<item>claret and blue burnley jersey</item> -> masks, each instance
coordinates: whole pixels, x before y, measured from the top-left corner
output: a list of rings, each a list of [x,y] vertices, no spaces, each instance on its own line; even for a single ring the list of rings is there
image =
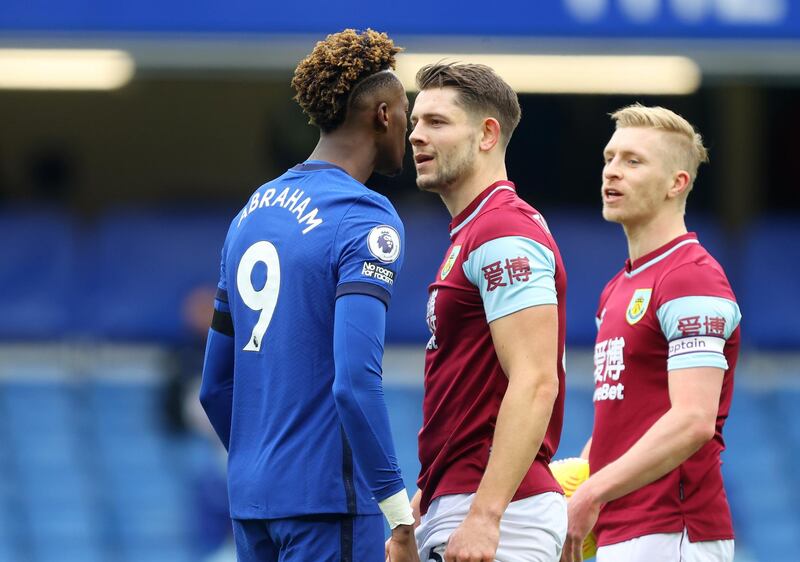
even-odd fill
[[[593,437],[589,460],[592,471],[596,472],[621,456],[670,408],[667,372],[694,367],[716,367],[725,371],[714,437],[680,466],[654,482],[605,505],[595,528],[599,545],[609,545],[648,534],[682,532],[685,527],[692,542],[734,538],[731,517],[722,480],[720,454],[724,447],[722,429],[730,408],[740,336],[740,311],[727,279],[721,267],[700,244],[693,233],[688,233],[627,265],[608,284],[601,294],[597,316],[598,332],[594,355],[595,413]]]
[[[216,304],[217,310],[230,312],[231,326],[216,326],[216,330],[233,336],[231,357],[218,358],[210,345],[205,362],[228,361],[232,366],[232,410],[228,444],[226,428],[215,428],[229,451],[228,476],[231,516],[235,519],[273,519],[323,513],[336,514],[376,514],[381,513],[350,448],[334,398],[334,314],[337,298],[355,293],[375,297],[388,304],[403,256],[403,225],[390,202],[332,164],[310,160],[257,189],[231,224],[222,250],[221,273]],[[385,478],[396,480],[403,489],[392,449]],[[383,343],[382,326],[379,345]]]
[[[547,304],[558,305],[558,368],[559,390],[541,448],[513,498],[517,500],[544,492],[562,492],[547,467],[560,441],[563,415],[566,276],[560,254],[543,217],[533,208],[518,197],[512,182],[502,181],[490,186],[451,222],[451,244],[429,290],[427,321],[432,335],[427,346],[424,383],[423,426],[419,434],[421,512],[425,513],[433,499],[443,495],[476,492],[486,468],[500,405],[508,386],[508,380],[496,356],[489,327],[490,322],[528,307]]]

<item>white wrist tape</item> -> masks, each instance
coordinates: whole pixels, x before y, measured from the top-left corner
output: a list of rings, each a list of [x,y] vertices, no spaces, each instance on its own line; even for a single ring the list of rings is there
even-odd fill
[[[397,525],[412,525],[414,521],[413,513],[411,508],[406,489],[402,490],[389,497],[379,502],[379,507],[386,518],[388,522],[390,529],[394,529]]]

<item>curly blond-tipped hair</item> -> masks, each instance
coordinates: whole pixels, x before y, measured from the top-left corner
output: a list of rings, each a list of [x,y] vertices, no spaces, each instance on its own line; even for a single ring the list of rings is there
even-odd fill
[[[614,111],[610,116],[616,123],[616,128],[634,127],[651,128],[673,133],[672,137],[677,141],[677,164],[691,175],[691,187],[697,175],[697,171],[701,163],[707,163],[709,159],[707,150],[703,143],[702,137],[686,119],[670,110],[659,106],[645,106],[638,103]]]
[[[291,85],[297,93],[294,98],[310,119],[309,123],[318,127],[324,132],[333,131],[344,122],[355,86],[370,76],[395,67],[395,56],[402,51],[386,34],[369,29],[359,33],[353,29],[346,29],[341,32],[328,35],[324,41],[319,41],[311,53],[297,65]]]

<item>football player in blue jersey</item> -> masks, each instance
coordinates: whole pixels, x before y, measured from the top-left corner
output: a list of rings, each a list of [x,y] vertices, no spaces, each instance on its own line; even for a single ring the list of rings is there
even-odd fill
[[[402,84],[392,71],[399,48],[384,34],[369,30],[359,32],[349,29],[327,37],[298,65],[292,82],[298,103],[320,132],[320,140],[308,160],[257,189],[232,222],[224,243],[214,319],[207,344],[200,400],[228,453],[228,484],[238,561],[342,561],[371,562],[390,558],[392,562],[417,561],[412,512],[394,452],[382,386],[381,368],[386,310],[403,257],[403,225],[389,200],[363,186],[373,172],[390,175],[401,171],[407,125],[408,101]],[[384,548],[382,511],[393,533]]]

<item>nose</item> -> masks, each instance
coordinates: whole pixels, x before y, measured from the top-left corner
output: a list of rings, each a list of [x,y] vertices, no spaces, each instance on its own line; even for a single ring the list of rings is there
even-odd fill
[[[416,125],[412,125],[412,129],[409,135],[409,142],[413,145],[422,145],[425,141],[424,137],[421,132],[420,127],[419,121]]]
[[[613,158],[605,163],[603,170],[603,177],[607,179],[617,179],[621,177],[621,169],[618,163],[618,158]]]

